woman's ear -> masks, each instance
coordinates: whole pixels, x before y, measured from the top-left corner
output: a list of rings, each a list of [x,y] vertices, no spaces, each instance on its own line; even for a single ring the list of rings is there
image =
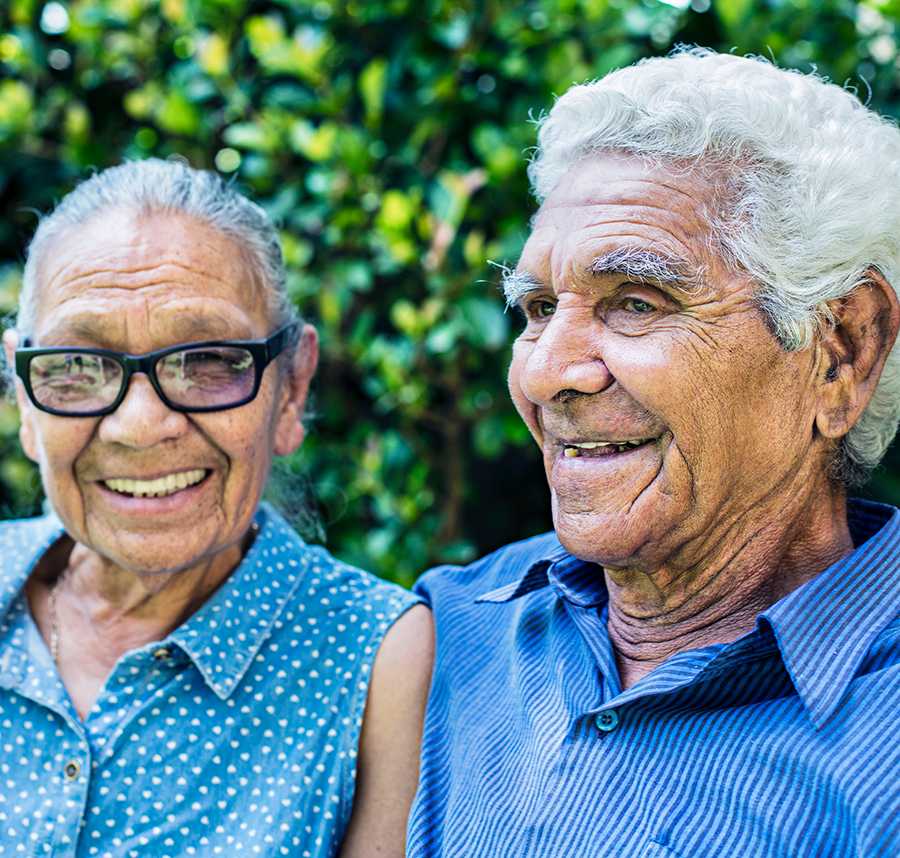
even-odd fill
[[[877,269],[869,269],[863,282],[847,295],[828,304],[834,320],[833,325],[821,336],[824,364],[819,377],[819,405],[816,417],[816,426],[823,436],[836,439],[845,436],[856,423],[873,395],[886,360],[895,341],[900,327],[900,303],[892,286]]]
[[[291,358],[291,366],[284,378],[282,395],[276,422],[273,450],[276,455],[289,455],[299,447],[304,437],[304,429],[302,421],[311,381],[316,369],[318,360],[318,338],[316,330],[312,325],[304,324],[301,331],[299,341]]]
[[[35,436],[33,422],[35,414],[25,395],[24,390],[17,378],[12,381],[15,387],[16,398],[20,416],[19,436],[21,445],[27,457],[37,463],[37,449],[34,442]],[[3,334],[3,345],[7,365],[10,369],[15,366],[15,351],[19,343],[19,335],[15,329],[7,329]]]

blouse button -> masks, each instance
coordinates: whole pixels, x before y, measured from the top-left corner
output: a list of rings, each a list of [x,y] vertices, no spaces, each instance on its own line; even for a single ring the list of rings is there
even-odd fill
[[[64,769],[65,778],[69,781],[73,781],[77,779],[81,770],[81,764],[76,760],[71,760],[65,764]]]
[[[168,659],[170,656],[170,650],[165,647],[161,647],[153,652],[153,658],[157,661],[162,661]]]

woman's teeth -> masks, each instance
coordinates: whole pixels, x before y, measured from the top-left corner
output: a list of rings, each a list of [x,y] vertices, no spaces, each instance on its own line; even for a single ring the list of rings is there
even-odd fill
[[[144,480],[124,478],[118,478],[105,480],[104,484],[113,491],[138,497],[161,497],[169,495],[202,481],[206,474],[205,469],[196,469],[188,471],[171,474],[152,480]]]
[[[570,458],[578,457],[582,450],[591,450],[608,447],[614,452],[623,452],[646,443],[653,440],[652,438],[644,438],[631,441],[617,442],[584,442],[577,444],[568,444],[564,445],[564,456]]]

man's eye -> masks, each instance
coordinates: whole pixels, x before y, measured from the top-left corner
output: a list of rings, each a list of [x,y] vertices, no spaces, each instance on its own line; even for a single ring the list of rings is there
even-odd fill
[[[656,308],[648,302],[641,299],[631,297],[633,298],[626,298],[623,303],[625,309],[635,313],[642,314],[653,312]]]
[[[534,318],[543,319],[550,317],[555,311],[555,302],[544,299],[538,299],[529,303],[527,307],[527,315]]]

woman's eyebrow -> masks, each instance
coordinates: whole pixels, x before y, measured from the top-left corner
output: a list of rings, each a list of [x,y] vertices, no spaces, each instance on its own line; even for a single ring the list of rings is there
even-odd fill
[[[89,343],[97,347],[115,349],[122,344],[121,336],[123,332],[122,328],[111,330],[108,322],[98,315],[84,314],[65,319],[59,326],[50,329],[41,339],[41,345],[67,345],[77,343]],[[209,340],[240,340],[250,338],[250,332],[242,328],[235,334],[235,320],[229,320],[225,315],[205,316],[194,316],[183,314],[173,315],[168,327],[174,342],[186,342]]]

